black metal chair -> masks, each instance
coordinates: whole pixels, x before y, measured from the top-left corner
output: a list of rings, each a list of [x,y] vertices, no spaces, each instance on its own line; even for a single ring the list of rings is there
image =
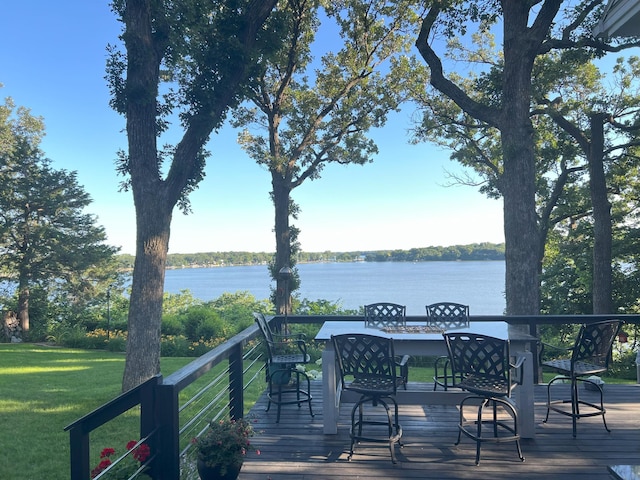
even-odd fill
[[[460,443],[462,433],[476,442],[476,466],[480,461],[481,443],[486,442],[500,443],[507,442],[515,442],[519,459],[524,461],[520,445],[520,436],[518,432],[518,424],[517,411],[508,397],[517,383],[512,380],[511,369],[522,368],[523,358],[513,364],[510,362],[509,341],[479,334],[467,333],[443,333],[452,369],[453,386],[471,393],[459,403],[459,430],[456,445]],[[477,409],[475,417],[470,416],[468,421],[466,413],[469,408]],[[485,425],[490,427],[490,433],[482,430]],[[522,371],[518,377],[522,379]]]
[[[386,302],[380,302],[364,306],[365,318],[365,326],[378,328],[395,327],[399,326],[401,327],[406,325],[406,306],[394,303]],[[406,390],[408,381],[409,369],[408,363],[410,359],[409,355],[395,356],[396,363],[399,370],[399,377],[402,381],[403,388]]]
[[[427,320],[427,325],[444,330],[449,330],[459,328],[465,328],[469,326],[469,307],[460,303],[448,302],[438,302],[426,306]],[[448,356],[436,357],[434,364],[434,383],[433,390],[435,391],[439,385],[446,391],[454,383],[449,372],[450,365]]]
[[[277,404],[277,416],[276,423],[279,423],[282,405],[295,404],[300,408],[303,403],[308,403],[310,415],[314,416],[311,403],[312,399],[310,382],[310,378],[303,369],[297,367],[309,363],[310,357],[307,352],[307,347],[304,338],[304,334],[292,334],[286,335],[273,333],[263,313],[254,313],[254,317],[263,335],[267,351],[267,357],[265,364],[266,380],[268,384],[268,405],[266,411],[270,409],[272,403]],[[301,387],[301,378],[306,381],[306,390]]]
[[[588,377],[607,372],[614,341],[620,330],[623,322],[618,320],[605,321],[582,325],[573,346],[568,348],[555,347],[550,345],[543,345],[541,356],[544,352],[545,346],[571,353],[571,357],[551,360],[542,362],[543,366],[548,367],[561,374],[549,382],[547,386],[547,411],[544,423],[548,421],[550,410],[572,417],[573,437],[577,434],[577,422],[579,418],[601,415],[606,430],[610,431],[606,423],[605,416],[606,411],[603,399],[603,387],[598,383]],[[551,386],[558,382],[566,383],[570,381],[571,398],[551,401]],[[598,391],[600,400],[599,405],[580,398],[578,386],[579,382],[591,386],[593,390]],[[571,411],[561,405],[571,403]],[[580,411],[581,407],[586,407],[586,411]]]
[[[392,463],[396,463],[394,447],[396,443],[402,446],[400,442],[402,430],[398,420],[398,405],[395,398],[398,381],[394,356],[393,339],[363,334],[344,334],[332,336],[332,342],[335,350],[340,378],[343,390],[357,392],[360,396],[352,408],[350,434],[351,440],[349,460],[353,457],[355,442],[363,442],[388,443],[391,454]],[[375,407],[380,406],[384,407],[387,417],[386,421],[376,420],[364,415],[364,405],[369,402]],[[371,436],[371,432],[363,432],[363,427],[367,425],[388,426],[388,433],[385,437]],[[393,404],[393,415],[390,410],[388,402]],[[358,414],[356,419],[356,410]]]

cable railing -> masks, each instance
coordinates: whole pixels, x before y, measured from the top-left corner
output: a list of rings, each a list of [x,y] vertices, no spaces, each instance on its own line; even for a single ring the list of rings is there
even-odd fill
[[[90,460],[91,456],[90,433],[138,406],[140,421],[140,437],[150,448],[152,454],[139,470],[155,479],[181,479],[181,469],[195,462],[195,454],[191,440],[205,431],[210,421],[225,417],[240,418],[265,388],[259,381],[264,364],[257,326],[252,326],[166,377],[158,375],[137,387],[119,396],[69,425],[64,429],[70,432],[71,466],[71,480],[89,480],[91,471]],[[254,389],[251,404],[245,404],[245,391],[250,388]],[[109,479],[109,470],[125,458],[126,454],[100,474]]]

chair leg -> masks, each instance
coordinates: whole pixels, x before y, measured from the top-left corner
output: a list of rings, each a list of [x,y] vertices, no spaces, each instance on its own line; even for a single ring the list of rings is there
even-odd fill
[[[311,403],[312,401],[310,379],[308,375],[304,372],[293,369],[279,369],[272,372],[270,377],[268,377],[268,403],[265,411],[269,411],[272,403],[277,404],[277,414],[276,423],[280,423],[281,405],[293,404],[297,404],[299,409],[304,401],[309,404],[309,412],[312,419],[314,415]],[[284,384],[280,382],[279,375],[286,371],[290,376],[295,375],[295,380],[291,379],[290,383]],[[301,383],[300,378],[301,374],[306,379],[307,391],[301,389]]]
[[[387,442],[389,447],[392,462],[397,464],[394,447],[395,443],[402,447],[400,439],[402,435],[402,429],[399,423],[399,408],[397,402],[391,397],[387,397],[394,405],[394,409],[393,413],[385,400],[378,397],[362,396],[354,406],[351,411],[351,428],[350,432],[351,442],[348,460],[352,459],[354,452],[354,448],[356,441],[368,441],[380,443]],[[382,406],[385,410],[387,417],[387,422],[377,420],[364,422],[364,404],[369,401],[373,402],[373,406]],[[372,425],[387,425],[388,429],[387,438],[371,438],[363,435],[363,425],[366,423]],[[358,412],[358,418],[356,422],[356,409]]]
[[[478,466],[480,462],[480,458],[482,438],[482,418],[484,406],[490,401],[486,400],[479,406],[477,416],[476,425],[477,423],[476,446],[476,452],[475,465]],[[495,419],[494,422],[494,429],[495,427]],[[495,403],[494,405],[494,412],[495,410]]]
[[[602,387],[598,384],[585,378],[556,377],[549,382],[547,386],[547,412],[543,423],[547,423],[549,416],[549,411],[553,410],[558,413],[572,418],[572,434],[575,439],[577,436],[577,420],[583,417],[596,416],[601,414],[604,426],[607,432],[611,431],[607,425],[605,417],[605,411]],[[557,400],[552,401],[550,393],[551,387],[556,381],[561,381],[564,380],[570,380],[571,384],[570,388],[571,392],[571,399]],[[580,382],[593,385],[600,395],[600,400],[599,404],[593,403],[580,399],[579,386]],[[561,408],[554,405],[558,404],[567,404],[571,403],[571,411],[566,408]],[[581,407],[587,407],[587,411],[581,411]]]
[[[401,376],[403,384],[404,390],[407,390],[408,378],[408,367],[407,365],[403,365],[401,369]]]
[[[442,357],[437,357],[434,363],[434,384],[433,391],[437,391],[437,386],[440,385],[443,387],[444,391],[448,391],[448,384],[449,374],[448,372],[449,362],[448,358]],[[439,365],[441,359],[444,359],[444,367],[443,365],[444,374],[439,376]]]
[[[314,415],[312,408],[311,395],[311,390],[310,379],[308,375],[304,374],[304,375],[306,379],[308,396],[308,403],[310,415],[313,419]]]
[[[578,387],[578,383],[576,379],[572,377],[571,388],[572,418],[572,434],[575,439],[577,435],[577,419],[579,416],[579,410]]]
[[[480,460],[482,442],[490,441],[497,443],[511,441],[515,441],[518,456],[521,461],[525,461],[521,448],[518,427],[517,412],[510,402],[501,398],[492,398],[480,397],[472,395],[464,398],[460,404],[460,421],[458,435],[458,439],[454,445],[459,445],[462,433],[476,441],[476,453],[475,464],[479,466]],[[475,431],[470,430],[465,427],[471,423],[464,420],[464,410],[468,401],[476,401],[483,400],[477,407],[477,416],[475,422]],[[502,406],[509,414],[512,418],[513,422],[513,426],[498,419],[498,406]],[[482,427],[486,424],[491,424],[493,436],[483,436]],[[483,420],[483,414],[486,407],[491,407],[491,420]],[[500,437],[499,435],[499,427],[511,435]]]

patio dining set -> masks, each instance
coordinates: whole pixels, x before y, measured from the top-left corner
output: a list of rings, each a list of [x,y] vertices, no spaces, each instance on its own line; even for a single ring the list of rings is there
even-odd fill
[[[383,302],[364,306],[364,321],[326,321],[314,339],[325,343],[322,359],[323,430],[325,434],[336,434],[340,402],[351,402],[349,461],[354,457],[356,445],[362,443],[388,444],[392,463],[396,463],[395,449],[402,446],[402,427],[399,421],[399,404],[457,404],[459,412],[457,446],[465,436],[476,443],[475,465],[480,464],[481,446],[486,443],[514,442],[519,462],[526,460],[519,440],[534,437],[532,346],[549,350],[552,346],[541,344],[537,338],[511,330],[505,322],[469,322],[469,306],[457,303],[443,302],[426,305],[426,321],[406,323],[406,307],[395,303]],[[582,325],[573,346],[560,352],[554,359],[542,363],[559,374],[547,384],[546,423],[550,418],[550,411],[572,418],[573,436],[577,436],[577,419],[590,416],[601,416],[606,430],[603,388],[597,376],[607,371],[613,345],[622,325],[621,320],[607,320]],[[265,316],[256,312],[255,317],[267,346],[266,372],[268,407],[277,406],[277,423],[284,405],[308,405],[309,414],[314,417],[310,378],[303,366],[311,362],[304,336],[273,333]],[[412,356],[434,356],[433,392],[411,391],[409,380]],[[560,383],[570,383],[570,398],[554,399],[552,387]],[[583,384],[599,393],[599,402],[582,400],[579,387]],[[381,414],[372,415],[377,408]]]

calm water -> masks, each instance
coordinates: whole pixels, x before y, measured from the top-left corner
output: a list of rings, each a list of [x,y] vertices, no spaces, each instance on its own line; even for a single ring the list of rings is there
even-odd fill
[[[322,263],[298,265],[302,284],[299,293],[299,297],[314,300],[323,299],[340,302],[344,308],[355,309],[365,304],[381,301],[387,301],[407,305],[407,315],[424,315],[426,304],[442,301],[451,301],[470,305],[470,314],[502,314],[505,308],[504,291],[505,264],[501,261],[475,262],[421,262],[417,263],[399,262]],[[266,266],[238,266],[231,267],[170,270],[166,271],[165,290],[173,294],[188,288],[196,298],[207,301],[214,299],[226,292],[248,291],[258,299],[268,299],[272,285]]]

